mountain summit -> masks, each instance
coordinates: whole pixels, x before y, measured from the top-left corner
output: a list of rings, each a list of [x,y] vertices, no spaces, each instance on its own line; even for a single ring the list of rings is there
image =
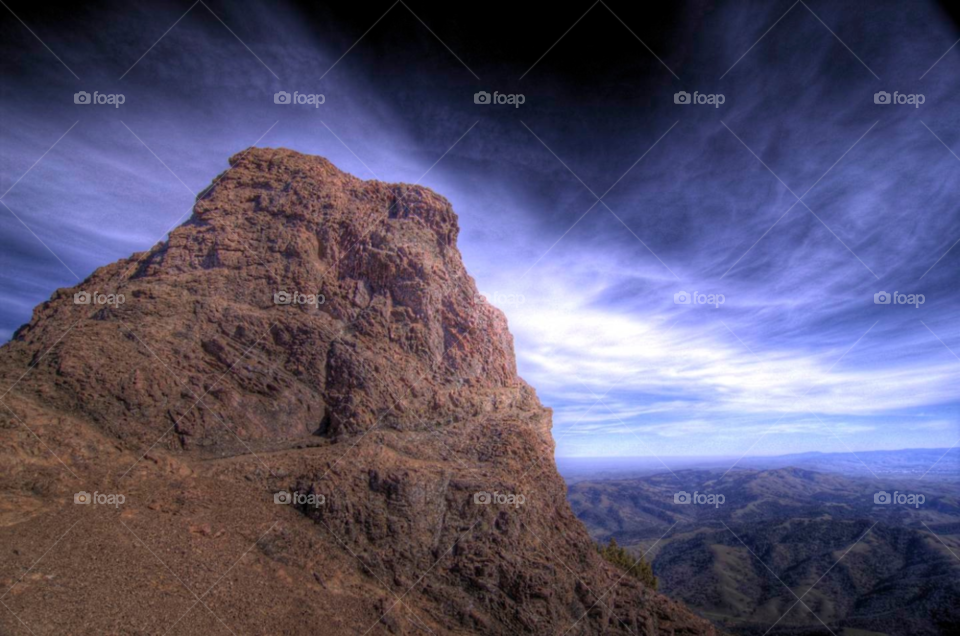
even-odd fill
[[[551,414],[517,373],[512,340],[504,315],[479,295],[456,246],[458,221],[449,202],[425,187],[357,180],[323,159],[286,150],[251,148],[231,158],[231,167],[197,198],[192,217],[152,249],[99,269],[75,288],[57,290],[0,351],[0,454],[4,500],[0,513],[0,584],[7,591],[0,626],[2,633],[197,634],[713,634],[711,625],[604,561],[569,507],[552,457]]]

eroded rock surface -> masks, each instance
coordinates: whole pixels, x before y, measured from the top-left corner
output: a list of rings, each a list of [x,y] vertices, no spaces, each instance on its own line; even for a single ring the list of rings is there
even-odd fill
[[[517,375],[512,340],[503,313],[481,300],[456,248],[458,221],[448,201],[423,187],[358,180],[320,158],[280,149],[250,149],[231,158],[231,165],[197,201],[193,216],[156,247],[98,270],[75,288],[57,290],[0,351],[2,398],[0,433],[4,506],[0,513],[0,588],[11,587],[0,624],[11,633],[121,633],[442,634],[711,634],[709,624],[603,562],[565,500],[565,487],[554,466],[549,411]],[[78,491],[125,494],[122,506],[74,505],[73,494]],[[74,293],[123,294],[122,305],[74,304]],[[478,503],[477,492],[515,496],[514,503]],[[277,491],[294,493],[301,503],[274,504]],[[52,544],[55,549],[24,575]]]

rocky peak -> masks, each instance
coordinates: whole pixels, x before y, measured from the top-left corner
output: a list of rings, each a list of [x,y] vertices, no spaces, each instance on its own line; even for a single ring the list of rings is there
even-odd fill
[[[323,159],[286,150],[250,149],[231,158],[231,166],[198,198],[192,217],[153,249],[99,269],[75,288],[57,290],[0,351],[0,378],[8,389],[0,419],[1,480],[10,504],[0,512],[0,548],[14,565],[0,571],[11,585],[65,530],[57,579],[30,578],[11,603],[21,621],[50,624],[46,633],[141,633],[145,624],[168,629],[186,589],[219,587],[209,613],[242,633],[334,634],[713,634],[711,626],[604,561],[566,503],[566,489],[554,466],[549,412],[516,373],[512,340],[503,313],[481,300],[456,248],[457,219],[448,201],[423,187],[358,180]],[[113,516],[70,503],[76,491],[123,493],[122,528]],[[94,560],[69,543],[71,529],[81,523],[86,541],[110,543]],[[218,622],[178,621],[182,633],[210,633]],[[75,302],[83,294],[123,296],[123,303]],[[135,569],[155,556],[167,569],[147,574]],[[289,492],[309,504],[277,505],[277,492]]]
[[[423,187],[363,181],[338,170],[329,161],[291,151],[252,148],[231,158],[231,166],[197,200],[192,217],[148,253],[99,270],[75,289],[59,290],[16,335],[17,344],[35,354],[49,344],[36,327],[53,321],[65,325],[92,313],[95,307],[73,304],[73,294],[83,290],[114,290],[125,295],[125,303],[110,309],[110,319],[81,323],[76,343],[43,365],[56,374],[63,397],[98,419],[109,413],[105,424],[119,435],[149,438],[170,419],[177,420],[192,407],[161,369],[143,365],[144,343],[129,339],[103,350],[83,343],[120,327],[156,337],[158,352],[180,360],[186,382],[201,394],[211,370],[225,371],[251,346],[254,350],[239,368],[248,372],[225,376],[211,397],[234,415],[256,419],[244,432],[253,439],[298,437],[304,432],[297,422],[328,435],[366,430],[382,419],[390,426],[416,429],[427,412],[433,420],[459,418],[535,399],[516,374],[512,340],[502,312],[483,302],[456,249],[457,219],[448,201]],[[223,428],[193,411],[181,421],[194,445],[214,446]],[[135,373],[164,394],[165,418],[154,400],[118,395],[117,380]]]

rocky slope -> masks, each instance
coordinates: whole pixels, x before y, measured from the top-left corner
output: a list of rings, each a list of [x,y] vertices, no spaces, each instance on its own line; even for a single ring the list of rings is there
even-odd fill
[[[75,288],[57,290],[0,351],[0,487],[0,633],[47,634],[378,634],[713,634],[709,624],[603,562],[569,507],[552,458],[551,415],[517,374],[511,338],[502,312],[482,301],[456,250],[457,219],[448,201],[423,187],[356,180],[325,160],[285,150],[248,149],[198,198],[192,218],[154,248],[98,270]],[[73,503],[76,492],[94,493],[90,506]],[[275,504],[275,492],[292,492],[293,504]],[[90,304],[76,304],[75,293],[95,294]],[[96,303],[111,294],[124,302]]]

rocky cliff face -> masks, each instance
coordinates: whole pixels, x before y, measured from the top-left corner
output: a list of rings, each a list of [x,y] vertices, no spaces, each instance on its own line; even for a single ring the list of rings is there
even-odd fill
[[[75,288],[58,290],[0,352],[0,452],[4,501],[0,514],[0,582],[6,593],[0,625],[11,633],[171,633],[698,634],[713,633],[708,624],[603,562],[565,501],[565,488],[553,464],[549,412],[516,373],[512,341],[503,314],[480,298],[456,248],[457,219],[448,201],[423,187],[356,180],[322,159],[284,150],[251,149],[231,158],[231,165],[197,201],[192,218],[151,250],[99,269]],[[123,504],[75,505],[72,495],[80,491],[123,495]],[[289,492],[293,504],[274,503],[276,492]],[[93,293],[90,304],[76,304],[75,293]]]

